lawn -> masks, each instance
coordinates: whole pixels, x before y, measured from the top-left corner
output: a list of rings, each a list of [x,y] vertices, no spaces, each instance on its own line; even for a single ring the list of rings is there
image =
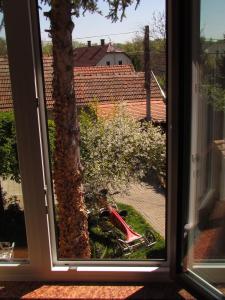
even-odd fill
[[[120,203],[117,202],[118,210],[125,210],[129,213],[124,218],[127,224],[138,233],[147,237],[149,232],[153,232],[157,242],[155,245],[149,248],[142,246],[129,255],[125,256],[118,244],[118,239],[124,239],[124,235],[113,225],[106,219],[99,218],[99,216],[92,216],[89,220],[89,229],[91,249],[93,259],[130,259],[134,260],[155,259],[164,259],[166,254],[165,247],[165,241],[146,221],[140,213],[135,210],[132,206]],[[21,210],[14,204],[7,209],[5,213],[4,220],[1,220],[1,228],[3,229],[0,233],[0,240],[7,241],[16,242],[16,246],[26,246],[26,236],[23,211]]]
[[[99,219],[97,217],[89,222],[89,230],[91,243],[92,253],[92,258],[99,259],[131,259],[135,260],[152,259],[165,259],[166,252],[165,247],[165,242],[163,238],[148,224],[141,214],[136,211],[132,206],[120,203],[117,203],[119,210],[126,210],[128,213],[125,220],[129,226],[141,235],[148,236],[149,232],[152,232],[156,238],[156,244],[149,248],[142,246],[134,251],[129,255],[125,256],[124,254],[118,246],[117,240],[124,237],[122,233],[114,226],[108,221]]]

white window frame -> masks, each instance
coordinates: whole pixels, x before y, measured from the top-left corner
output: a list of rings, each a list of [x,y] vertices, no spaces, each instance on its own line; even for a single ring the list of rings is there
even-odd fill
[[[171,78],[176,78],[178,68],[174,54],[176,39],[172,34],[175,26],[172,21],[174,12],[172,1],[167,2],[168,26],[168,119],[168,191],[166,224],[167,248],[167,261],[89,261],[75,262],[69,265],[56,261],[55,236],[53,229],[53,207],[47,140],[44,102],[42,64],[40,54],[37,10],[35,0],[4,0],[4,11],[9,62],[16,123],[18,142],[18,150],[24,200],[24,206],[26,210],[26,223],[29,254],[29,263],[0,264],[0,280],[50,280],[97,281],[140,281],[162,281],[169,280],[171,271],[175,275],[176,255],[176,227],[177,165],[176,161],[177,147],[177,112],[171,107],[173,98],[173,107],[177,102],[178,96],[176,90],[177,86]],[[47,208],[49,214],[45,213]]]
[[[200,170],[203,174],[202,165],[205,165],[205,158],[200,155],[206,147],[207,133],[202,134],[203,129],[202,124],[206,124],[206,114],[205,112],[207,108],[205,103],[201,100],[200,90],[201,82],[199,77],[200,70],[199,72],[200,65],[199,67],[198,49],[200,33],[200,24],[199,13],[200,5],[197,0],[192,0],[192,36],[192,96],[191,94],[192,101],[191,105],[192,109],[191,116],[191,134],[190,169],[189,199],[188,218],[188,225],[189,230],[197,226],[199,221],[198,210],[203,206],[205,208],[210,205],[211,198],[213,194],[214,190],[211,185],[213,174],[210,174],[211,180],[210,184],[204,193],[204,197],[202,200],[203,190],[202,185],[205,189],[205,179],[197,175]],[[188,242],[188,253],[187,260],[188,272],[193,276],[205,283],[218,293],[218,290],[210,283],[221,283],[225,275],[225,259],[205,259],[195,263],[194,254],[194,247],[192,247],[194,240],[194,236],[190,235]],[[213,112],[213,119],[215,119],[215,112]],[[215,157],[212,156],[210,164]],[[198,203],[199,199],[201,199],[202,203]],[[212,127],[212,131],[214,124],[212,123]],[[195,29],[198,28],[199,32]]]

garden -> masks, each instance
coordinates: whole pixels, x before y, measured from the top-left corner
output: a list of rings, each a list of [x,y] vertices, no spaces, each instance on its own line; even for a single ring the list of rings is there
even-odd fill
[[[81,110],[79,114],[80,134],[81,138],[80,145],[81,160],[83,168],[83,183],[85,194],[85,203],[88,213],[88,227],[91,252],[91,258],[98,259],[163,259],[165,255],[165,242],[163,238],[145,219],[142,214],[133,207],[123,203],[116,203],[113,194],[129,192],[130,184],[143,182],[150,171],[160,178],[165,178],[165,162],[166,154],[165,135],[159,126],[155,126],[150,122],[138,122],[127,114],[124,106],[116,106],[112,115],[106,119],[97,117],[97,103]],[[0,113],[0,144],[1,170],[0,175],[2,179],[10,179],[20,183],[20,176],[17,157],[14,119],[12,113]],[[9,202],[9,198],[3,190],[1,194],[2,203],[0,241],[6,240],[12,242],[16,241],[16,245],[26,246],[26,235],[23,209],[17,200]],[[154,235],[156,242],[150,247],[142,246],[127,254],[118,247],[118,240],[124,240],[124,233],[105,216],[101,217],[100,210],[106,206],[115,204],[118,211],[126,211],[126,215],[121,216],[128,226],[142,236]],[[53,120],[48,120],[48,125],[51,165],[54,173],[55,124]],[[107,203],[99,203],[98,198],[99,191],[106,189],[109,195]],[[57,242],[60,232],[60,222],[57,212],[58,202],[55,194],[56,227]]]

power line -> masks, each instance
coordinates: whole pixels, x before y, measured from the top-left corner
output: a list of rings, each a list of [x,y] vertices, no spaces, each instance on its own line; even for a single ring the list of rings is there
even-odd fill
[[[123,49],[125,53],[130,54],[142,54],[145,52],[143,51],[127,51]],[[153,54],[157,54],[155,53],[160,54],[166,54],[166,51],[159,50],[155,50],[151,49],[151,51]]]
[[[105,34],[93,36],[80,37],[76,37],[76,39],[83,39],[92,38],[101,37],[110,36],[123,35],[127,34],[140,33],[140,31],[131,31],[133,32],[129,32],[113,33]]]

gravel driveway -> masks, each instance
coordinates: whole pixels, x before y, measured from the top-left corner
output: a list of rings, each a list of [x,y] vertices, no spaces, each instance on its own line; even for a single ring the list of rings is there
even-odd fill
[[[115,196],[115,201],[119,202],[133,206],[137,211],[141,213],[146,220],[161,236],[165,238],[165,209],[166,205],[165,196],[161,193],[157,192],[151,185],[146,184],[138,184],[132,185],[129,191],[129,194],[120,194]]]

